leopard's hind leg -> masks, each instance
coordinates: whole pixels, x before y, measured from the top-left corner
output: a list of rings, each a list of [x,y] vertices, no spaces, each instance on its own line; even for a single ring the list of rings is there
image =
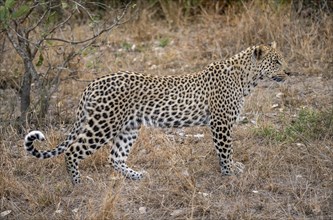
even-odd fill
[[[114,140],[114,141],[108,161],[114,169],[120,172],[125,176],[129,178],[134,180],[138,180],[142,178],[143,174],[139,172],[135,171],[127,166],[126,161],[131,149],[131,148],[135,141],[138,135],[138,129],[136,128],[132,128],[130,129],[125,129],[120,133],[117,136]]]
[[[71,177],[72,182],[74,185],[80,183],[80,174],[78,168],[79,162],[95,152],[107,143],[113,138],[113,134],[116,133],[116,127],[113,131],[107,126],[103,126],[103,123],[96,124],[93,126],[89,122],[78,136],[76,141],[66,150],[65,155],[65,159],[67,167],[67,171]]]

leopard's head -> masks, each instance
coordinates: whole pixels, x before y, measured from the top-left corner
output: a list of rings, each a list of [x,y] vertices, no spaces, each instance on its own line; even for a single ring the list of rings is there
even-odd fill
[[[286,64],[282,55],[277,51],[276,46],[276,42],[273,42],[268,45],[260,45],[253,48],[252,57],[252,62],[254,65],[260,79],[267,78],[269,78],[279,82],[284,81],[289,74],[286,70]]]

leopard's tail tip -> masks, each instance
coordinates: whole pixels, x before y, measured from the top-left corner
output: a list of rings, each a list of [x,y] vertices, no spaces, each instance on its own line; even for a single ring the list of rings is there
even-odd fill
[[[35,130],[36,131],[32,131],[28,133],[25,137],[25,141],[26,143],[29,142],[34,142],[32,141],[37,140],[44,141],[45,139],[45,137],[42,132]]]
[[[46,158],[43,154],[34,148],[33,143],[36,140],[43,141],[45,140],[45,136],[39,131],[31,131],[25,136],[24,143],[24,147],[27,152],[32,155],[38,158],[42,159]]]

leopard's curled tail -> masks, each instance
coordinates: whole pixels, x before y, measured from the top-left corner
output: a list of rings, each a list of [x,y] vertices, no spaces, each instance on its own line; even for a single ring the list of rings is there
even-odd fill
[[[79,109],[77,113],[77,119],[69,134],[67,136],[65,140],[56,147],[53,149],[44,151],[40,151],[35,148],[33,144],[34,140],[44,141],[45,137],[42,132],[38,131],[32,131],[28,133],[25,137],[24,142],[24,146],[27,152],[32,155],[40,159],[52,158],[57,156],[63,153],[77,138],[77,137],[82,130],[86,121],[87,117],[87,111],[85,103],[86,103],[86,98],[90,96],[89,90],[90,86],[88,86],[83,95],[80,101],[79,105]]]
[[[33,144],[34,140],[44,141],[45,137],[42,132],[38,131],[32,131],[28,133],[25,137],[24,142],[24,146],[27,152],[32,155],[40,159],[52,158],[57,156],[63,153],[76,139],[83,127],[82,122],[84,122],[86,118],[85,113],[83,113],[83,117],[81,120],[77,120],[77,121],[71,131],[67,136],[65,140],[56,147],[53,149],[44,151],[40,151],[35,148]]]
[[[76,138],[75,137],[76,135],[72,132],[67,136],[66,140],[61,143],[56,147],[53,149],[44,151],[40,151],[35,148],[33,144],[34,140],[44,141],[45,137],[42,132],[38,131],[30,131],[25,137],[24,142],[24,146],[27,152],[32,155],[36,157],[36,158],[43,159],[55,157],[61,154],[74,142]]]

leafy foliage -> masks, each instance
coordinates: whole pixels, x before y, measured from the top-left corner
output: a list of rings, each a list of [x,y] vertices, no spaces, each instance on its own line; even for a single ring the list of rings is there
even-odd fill
[[[5,5],[0,6],[0,14],[1,28],[4,29],[8,28],[8,22],[10,22],[10,20],[15,20],[25,15],[29,12],[30,6],[26,4],[23,4],[19,6],[15,7],[17,5],[17,1],[13,0],[6,0],[4,4]]]

